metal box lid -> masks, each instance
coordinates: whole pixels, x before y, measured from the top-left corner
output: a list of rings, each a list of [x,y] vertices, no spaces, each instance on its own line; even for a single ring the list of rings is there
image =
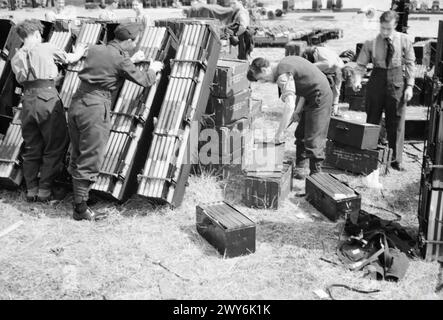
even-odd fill
[[[356,197],[360,195],[357,192],[344,184],[330,174],[326,173],[317,173],[306,178],[316,185],[328,195],[335,200],[341,200]]]
[[[255,227],[255,223],[227,202],[222,201],[213,203],[199,205],[203,212],[221,226],[222,228],[230,230],[248,227]]]

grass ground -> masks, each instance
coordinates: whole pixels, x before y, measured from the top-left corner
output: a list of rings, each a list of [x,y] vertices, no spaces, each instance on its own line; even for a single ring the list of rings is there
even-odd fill
[[[205,172],[201,175],[191,175],[182,206],[175,210],[164,207],[155,207],[147,201],[133,197],[121,206],[101,200],[95,208],[111,213],[109,220],[97,223],[72,221],[71,195],[61,202],[48,205],[25,203],[22,191],[0,190],[0,231],[20,220],[25,224],[0,239],[0,299],[319,299],[313,292],[334,283],[350,285],[363,289],[380,289],[379,293],[365,295],[340,289],[334,290],[334,296],[339,299],[443,299],[443,293],[436,293],[435,289],[439,282],[439,266],[435,263],[427,263],[417,259],[412,261],[404,279],[399,284],[366,280],[361,272],[351,272],[342,266],[324,262],[321,257],[336,262],[335,249],[343,222],[331,223],[302,198],[295,196],[304,190],[304,184],[296,181],[294,190],[282,208],[277,211],[248,209],[240,203],[241,183],[234,181],[226,184]],[[201,203],[223,200],[232,200],[241,211],[257,223],[257,252],[251,255],[225,260],[195,231],[195,206]],[[340,179],[347,181],[361,193],[363,198],[363,209],[389,219],[390,214],[373,206],[395,211],[402,216],[401,224],[415,233],[418,225],[416,218],[420,176],[421,144],[406,146],[405,151],[413,156],[406,156],[407,173],[391,172],[380,180],[384,187],[381,192],[367,188],[362,177],[340,174]],[[275,86],[253,83],[253,96],[263,100],[265,105],[262,118],[255,123],[256,127],[273,128],[280,112]],[[362,40],[357,31],[345,28],[345,39],[329,43],[338,50],[352,48],[357,39]],[[256,48],[253,56],[264,56],[276,61],[285,54],[283,49]],[[294,154],[293,139],[288,132],[286,147],[287,158]],[[353,17],[344,16],[335,22],[341,26],[351,24]],[[179,12],[158,10],[157,16]],[[365,36],[372,32],[366,29]]]

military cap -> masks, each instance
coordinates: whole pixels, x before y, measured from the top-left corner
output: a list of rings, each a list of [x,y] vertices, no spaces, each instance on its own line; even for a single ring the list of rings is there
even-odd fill
[[[140,32],[141,31],[141,27],[139,24],[135,23],[125,23],[121,24],[115,29],[114,34],[116,39],[122,41],[124,41],[130,39],[134,40]]]

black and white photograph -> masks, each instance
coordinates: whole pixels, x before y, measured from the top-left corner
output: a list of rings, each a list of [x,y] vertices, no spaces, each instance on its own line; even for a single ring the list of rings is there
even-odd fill
[[[155,303],[161,319],[240,317],[276,318],[278,312],[295,312],[286,302],[319,301],[443,300],[443,1],[415,0],[4,0],[0,2],[0,300],[135,300]]]

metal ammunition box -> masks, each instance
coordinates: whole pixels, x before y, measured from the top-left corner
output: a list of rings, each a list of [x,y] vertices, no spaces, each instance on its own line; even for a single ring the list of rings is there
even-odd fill
[[[219,253],[225,257],[230,258],[254,253],[256,249],[256,224],[244,215],[233,206],[225,202],[218,202],[196,206],[196,226],[197,232],[213,246],[216,248]]]
[[[376,150],[362,150],[344,145],[328,140],[326,144],[326,156],[325,163],[336,168],[358,174],[367,175],[380,168],[380,174],[384,175],[387,173],[392,156],[392,149],[380,145]]]
[[[226,98],[231,97],[249,88],[249,82],[247,78],[247,74],[249,65],[247,61],[243,60],[227,59],[219,59],[218,61],[211,93],[213,97]]]
[[[362,123],[343,119],[336,117],[331,117],[328,133],[328,138],[333,141],[360,149],[376,149],[378,144],[378,140],[380,131],[380,126],[366,123]]]
[[[245,185],[244,192],[242,196],[243,202],[247,207],[263,209],[277,209],[281,207],[283,203],[287,198],[292,189],[292,165],[284,164],[281,171],[254,172],[248,171],[245,175]]]
[[[361,208],[361,196],[357,192],[341,182],[333,176],[327,173],[317,173],[306,178],[306,200],[324,215],[332,221],[335,221],[341,217],[345,217],[347,215],[351,217],[358,217],[358,214]]]

